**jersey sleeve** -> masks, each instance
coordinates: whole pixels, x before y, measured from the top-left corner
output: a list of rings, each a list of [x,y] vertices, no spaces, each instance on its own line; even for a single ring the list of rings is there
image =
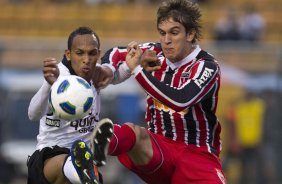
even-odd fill
[[[203,60],[198,62],[191,68],[188,80],[179,87],[173,87],[166,84],[160,81],[154,77],[148,72],[138,67],[134,70],[134,74],[137,81],[144,90],[151,96],[161,102],[165,105],[177,111],[183,110],[203,100],[210,94],[211,90],[215,90],[219,86],[220,82],[220,71],[219,67],[216,62],[212,61],[205,61]]]
[[[40,89],[38,91],[32,98],[29,105],[28,110],[28,115],[30,120],[34,121],[38,120],[46,114],[48,109],[48,97],[50,90],[51,86],[49,85],[47,81],[44,80],[44,82]]]
[[[110,68],[113,72],[114,77],[112,83],[113,84],[117,84],[122,82],[129,78],[131,75],[131,73],[126,63],[127,47],[123,47],[119,46],[121,47],[115,47],[107,51],[101,59],[101,63],[102,65]],[[148,49],[156,51],[156,55],[162,51],[159,43],[148,42],[150,43],[144,43],[139,45],[142,50],[144,51]]]

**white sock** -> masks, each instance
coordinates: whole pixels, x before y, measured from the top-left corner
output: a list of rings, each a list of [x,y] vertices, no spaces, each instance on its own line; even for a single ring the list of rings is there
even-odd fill
[[[71,157],[72,156],[68,156],[63,167],[63,172],[66,177],[72,184],[81,184],[81,182],[76,170],[72,162]]]

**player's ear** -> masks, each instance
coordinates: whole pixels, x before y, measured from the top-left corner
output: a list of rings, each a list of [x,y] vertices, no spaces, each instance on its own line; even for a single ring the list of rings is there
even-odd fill
[[[65,55],[67,60],[70,61],[70,50],[66,49],[68,50],[65,50]]]
[[[188,42],[192,42],[192,40],[194,40],[196,33],[197,32],[193,29],[187,33],[187,40]]]

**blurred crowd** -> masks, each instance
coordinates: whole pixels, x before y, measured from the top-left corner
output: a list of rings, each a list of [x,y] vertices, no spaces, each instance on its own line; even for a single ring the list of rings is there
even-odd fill
[[[113,4],[117,4],[134,3],[154,3],[161,2],[161,0],[44,0],[45,2],[58,3],[69,3],[80,2],[85,3],[90,5],[103,4],[109,4],[109,3]],[[39,0],[37,0],[11,0],[8,2],[18,4],[22,3],[35,2]]]
[[[93,5],[98,4],[124,4],[133,3],[146,4],[150,4],[159,3],[163,1],[161,0],[45,0],[43,1],[48,1],[54,3],[67,3],[76,2],[81,1],[79,2],[84,2],[87,4]],[[39,0],[9,0],[10,3],[14,3],[18,4],[23,3],[34,1],[41,1]],[[193,2],[202,3],[209,1],[210,0],[192,0]]]
[[[264,31],[265,31],[265,21],[264,19],[256,9],[253,5],[246,4],[243,10],[243,14],[239,16],[239,12],[236,8],[232,7],[227,7],[225,10],[225,16],[222,16],[218,21],[215,26],[214,31],[214,36],[215,40],[220,41],[244,41],[257,42],[262,40]]]

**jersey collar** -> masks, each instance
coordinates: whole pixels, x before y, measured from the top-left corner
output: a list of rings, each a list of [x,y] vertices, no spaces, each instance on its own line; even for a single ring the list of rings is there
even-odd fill
[[[70,60],[69,62],[64,54],[62,61],[63,65],[67,67],[71,75],[77,75],[73,69],[71,65]]]

